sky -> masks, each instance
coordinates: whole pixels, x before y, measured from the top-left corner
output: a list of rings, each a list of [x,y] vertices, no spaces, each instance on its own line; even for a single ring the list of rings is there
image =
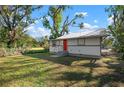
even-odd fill
[[[88,28],[92,29],[99,28],[107,28],[107,27],[111,22],[111,18],[108,18],[108,14],[109,13],[105,12],[105,8],[110,7],[106,5],[74,5],[76,6],[71,6],[71,8],[66,10],[65,12],[64,10],[63,17],[63,21],[68,14],[70,19],[74,18],[75,14],[81,14],[81,12],[84,16],[84,18],[83,19],[79,19],[78,18],[77,23],[83,22],[84,24],[84,28]],[[39,10],[33,12],[31,16],[34,18],[41,17],[41,20],[38,20],[34,23],[36,24],[32,24],[28,27],[27,28],[28,32],[27,33],[31,36],[35,38],[37,38],[48,35],[49,37],[50,33],[50,30],[43,27],[42,22],[42,16],[46,15],[48,11],[49,6],[42,6],[44,7]],[[69,29],[70,32],[77,32],[84,31],[82,30],[78,27],[74,27],[70,26]],[[47,17],[50,21],[51,23],[51,19],[49,16]]]

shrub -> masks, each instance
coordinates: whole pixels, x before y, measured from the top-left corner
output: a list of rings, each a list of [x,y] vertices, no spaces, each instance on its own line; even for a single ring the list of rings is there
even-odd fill
[[[6,56],[16,55],[20,55],[25,52],[26,49],[24,48],[0,48],[0,55],[1,57]]]
[[[40,53],[46,53],[50,50],[46,49],[42,49],[44,50],[27,50],[23,53],[25,54],[29,54]]]
[[[0,48],[0,57],[2,57],[6,55],[6,50],[4,48]]]

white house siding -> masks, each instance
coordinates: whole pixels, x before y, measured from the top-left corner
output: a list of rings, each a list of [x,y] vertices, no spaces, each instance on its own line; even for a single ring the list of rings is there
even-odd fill
[[[100,52],[101,52],[100,47],[100,38],[96,37],[92,38],[87,38],[83,39],[85,38],[76,39],[72,39],[68,40],[68,52],[74,54],[78,54],[89,55],[93,55],[100,56],[101,55]]]
[[[77,45],[77,39],[69,39],[67,40],[68,44],[69,45]]]
[[[79,54],[88,55],[101,56],[100,42],[101,42],[99,37],[96,37],[92,38],[87,38],[83,39],[85,38],[75,39],[68,39],[67,42],[68,48],[68,52],[72,54]],[[56,45],[58,46],[52,46],[52,44],[50,44],[50,52],[56,52],[63,51],[63,40],[58,40],[60,41],[56,41]]]
[[[56,52],[63,51],[63,46],[57,46],[53,47],[51,45],[49,49],[51,53],[52,52]]]
[[[52,41],[49,41],[49,45],[52,46]]]
[[[62,40],[58,40],[56,41],[50,41],[50,47],[49,48],[50,52],[56,52],[63,51],[63,41]],[[54,45],[51,43],[55,42],[56,46],[52,46]]]
[[[63,45],[63,40],[60,40],[60,45]]]
[[[85,45],[100,45],[100,38],[99,37],[95,37],[93,38],[86,38],[85,41]]]
[[[68,46],[68,52],[73,54],[77,54],[90,55],[100,56],[100,46]]]

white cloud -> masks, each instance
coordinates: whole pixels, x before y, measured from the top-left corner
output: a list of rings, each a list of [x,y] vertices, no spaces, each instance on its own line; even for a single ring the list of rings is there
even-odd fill
[[[35,21],[35,24],[37,24],[41,21],[43,21],[43,17],[39,18],[41,19]],[[50,20],[50,16],[46,16],[46,19],[49,20]]]
[[[35,24],[38,24],[39,22],[39,20],[37,20],[36,19]]]
[[[24,29],[28,31],[29,31],[35,28],[33,27],[35,26],[31,25],[26,28]]]
[[[41,17],[40,19],[42,22],[43,18],[43,17]]]
[[[86,12],[76,12],[75,15],[83,15],[83,17],[88,16],[88,13]]]
[[[49,36],[50,34],[50,30],[48,30],[44,28],[38,27],[37,30],[37,32],[41,33],[43,37],[44,36]]]
[[[113,24],[113,16],[112,16],[107,19],[109,25]]]
[[[93,29],[94,28],[98,28],[98,26],[97,25],[93,25],[86,23],[82,24],[84,25],[84,28],[88,28]]]
[[[46,19],[49,20],[50,20],[50,16],[46,16]],[[40,18],[42,22],[43,18],[43,17]]]
[[[36,25],[34,24],[36,23],[32,23],[32,25],[31,23],[29,27],[32,26]]]
[[[34,26],[29,26],[27,29],[26,27],[27,33],[28,34],[32,37],[35,38],[45,36],[49,36],[50,34],[50,30],[48,30],[44,28],[39,27],[37,28]]]
[[[50,16],[46,16],[46,19],[49,20],[50,20]]]
[[[98,23],[98,20],[94,20],[94,23]]]

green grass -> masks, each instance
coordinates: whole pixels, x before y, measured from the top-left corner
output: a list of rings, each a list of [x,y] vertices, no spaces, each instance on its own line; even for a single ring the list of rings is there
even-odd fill
[[[88,59],[86,59],[75,57],[62,57],[56,58],[50,57],[50,54],[48,53],[36,53],[32,54],[28,54],[17,56],[0,57],[0,86],[25,86],[29,86],[27,87],[33,86],[37,87],[38,86],[50,86],[48,87],[55,86],[65,87],[72,86],[82,87],[89,86],[124,86],[124,62],[121,62],[117,61],[116,57],[109,57],[103,58],[99,60],[94,64],[90,64]]]
[[[28,54],[41,53],[45,53],[49,51],[44,49],[45,48],[39,47],[41,48],[32,48],[24,52],[24,54]]]

